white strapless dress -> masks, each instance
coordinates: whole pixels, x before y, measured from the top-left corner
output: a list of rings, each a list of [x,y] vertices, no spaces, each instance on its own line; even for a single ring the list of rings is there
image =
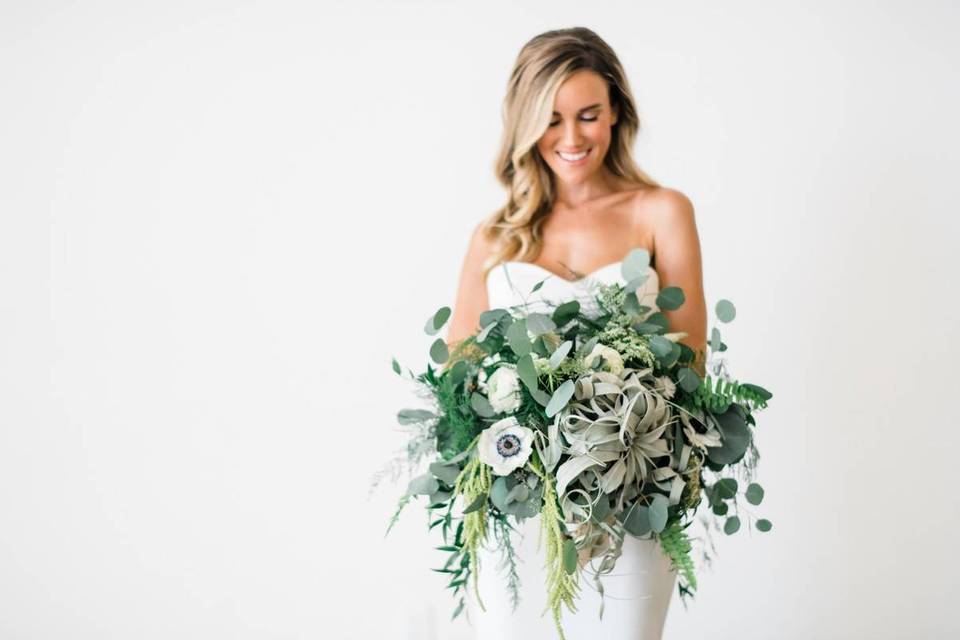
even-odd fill
[[[563,607],[562,624],[568,640],[660,640],[667,612],[676,585],[676,573],[657,542],[627,536],[615,569],[602,577],[604,610],[602,621],[599,616],[601,600],[591,577],[599,558],[580,577],[580,596],[576,603],[578,611],[572,614]],[[487,548],[481,551],[478,587],[486,611],[482,611],[473,598],[468,596],[467,614],[479,640],[556,640],[558,635],[550,613],[543,615],[546,605],[545,554],[540,542],[540,516],[525,520],[511,538],[517,551],[521,602],[514,612],[503,572],[499,569],[501,555],[491,536]],[[532,263],[508,262],[497,266],[488,274],[487,287],[490,308],[505,308],[526,303],[528,311],[572,299],[579,300],[585,313],[597,311],[591,297],[597,283],[623,282],[618,263],[608,264],[576,281],[568,281]],[[641,303],[656,309],[655,299],[659,288],[658,273],[650,266],[648,279],[638,293]],[[545,278],[541,288],[531,295],[533,286]]]

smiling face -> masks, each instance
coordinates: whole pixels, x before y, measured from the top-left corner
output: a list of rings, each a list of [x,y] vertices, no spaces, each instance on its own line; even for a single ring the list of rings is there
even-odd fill
[[[553,115],[549,126],[537,144],[538,151],[559,179],[572,184],[581,183],[601,168],[611,141],[611,128],[616,122],[618,115],[611,110],[607,83],[599,74],[590,70],[579,70],[562,83],[556,94]]]

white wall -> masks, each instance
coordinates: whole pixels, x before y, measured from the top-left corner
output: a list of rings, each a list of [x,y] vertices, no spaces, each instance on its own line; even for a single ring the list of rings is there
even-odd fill
[[[726,332],[734,374],[762,383],[775,393],[770,409],[758,415],[764,505],[775,530],[726,538],[689,611],[673,602],[665,638],[938,638],[960,633],[954,611],[960,565],[950,543],[960,521],[952,485],[958,442],[956,414],[958,182],[958,13],[952,2],[761,2],[453,3],[439,2],[197,2],[5,2],[0,10],[0,607],[1,638],[468,638],[465,623],[447,624],[451,608],[420,507],[409,510],[386,541],[382,534],[400,485],[366,495],[370,477],[402,442],[393,415],[412,403],[411,388],[390,371],[390,356],[419,372],[431,341],[420,329],[433,310],[452,301],[468,232],[504,198],[490,171],[500,132],[499,107],[511,63],[524,41],[547,28],[588,25],[614,46],[629,73],[645,124],[637,158],[659,181],[688,193],[697,208],[708,302],[730,297],[739,315]]]

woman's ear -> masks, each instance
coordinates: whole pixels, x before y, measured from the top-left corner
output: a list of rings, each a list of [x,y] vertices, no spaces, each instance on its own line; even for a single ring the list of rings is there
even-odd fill
[[[618,121],[619,109],[617,105],[612,105],[611,109],[612,111],[611,126],[615,125]]]

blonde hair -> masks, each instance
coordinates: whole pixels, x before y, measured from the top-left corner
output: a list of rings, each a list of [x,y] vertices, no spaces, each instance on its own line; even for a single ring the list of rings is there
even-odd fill
[[[590,29],[583,26],[544,32],[534,37],[522,47],[512,70],[502,108],[503,132],[495,167],[495,175],[508,191],[507,203],[481,223],[482,231],[494,247],[483,266],[485,275],[500,262],[515,260],[534,261],[543,246],[541,228],[555,201],[556,194],[553,173],[537,150],[537,143],[546,130],[552,117],[555,96],[561,84],[577,71],[592,70],[604,78],[608,85],[611,107],[618,112],[617,122],[612,126],[610,146],[603,164],[615,175],[647,186],[660,186],[638,167],[632,156],[632,149],[641,124],[622,64],[609,45]]]

